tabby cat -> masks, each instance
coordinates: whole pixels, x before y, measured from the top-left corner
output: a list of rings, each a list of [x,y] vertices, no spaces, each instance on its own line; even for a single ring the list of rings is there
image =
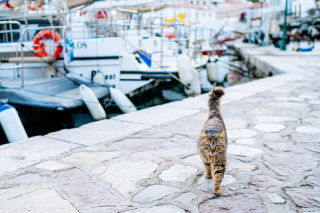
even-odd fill
[[[227,134],[224,122],[221,114],[220,105],[220,98],[224,95],[224,91],[222,87],[213,88],[209,94],[209,114],[208,118],[201,131],[201,134],[198,143],[198,150],[204,164],[206,172],[206,178],[209,179],[214,178],[213,185],[213,193],[218,196],[221,194],[221,183],[223,179],[225,173],[227,156],[226,157],[227,143]]]

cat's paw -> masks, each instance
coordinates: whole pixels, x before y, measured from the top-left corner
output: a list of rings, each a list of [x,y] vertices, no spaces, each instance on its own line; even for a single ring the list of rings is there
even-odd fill
[[[205,177],[207,178],[205,179],[212,179],[212,174],[210,173],[206,173]]]
[[[219,196],[221,193],[221,188],[215,188],[214,187],[213,192],[216,196]]]

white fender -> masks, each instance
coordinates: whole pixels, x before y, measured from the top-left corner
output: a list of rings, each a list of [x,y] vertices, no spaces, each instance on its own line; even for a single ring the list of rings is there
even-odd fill
[[[213,62],[208,62],[206,65],[207,75],[208,79],[211,83],[216,81],[217,79],[216,64]]]
[[[180,80],[184,83],[186,84],[190,84],[192,82],[193,76],[192,70],[193,68],[191,64],[190,59],[187,55],[183,54],[179,54],[177,58],[177,66]]]
[[[24,2],[24,0],[10,0],[7,2],[11,5],[9,6],[16,7],[21,6]]]
[[[225,79],[226,75],[228,74],[230,69],[229,64],[229,60],[228,56],[221,56],[223,57],[219,57],[217,62],[216,63],[216,71],[217,75],[216,80],[217,82],[222,83]]]
[[[193,77],[192,81],[189,86],[190,88],[190,90],[186,88],[185,87],[185,92],[188,96],[192,96],[201,94],[201,85],[199,77],[199,74],[197,70],[193,68],[192,71]],[[196,92],[197,94],[194,93]]]
[[[3,129],[9,142],[11,143],[13,142],[17,142],[22,140],[26,140],[28,137],[24,128],[17,112],[14,107],[11,106],[7,104],[2,104],[0,107],[0,121]]]
[[[82,84],[79,88],[82,99],[85,103],[90,113],[94,119],[95,120],[99,120],[104,119],[106,118],[106,114],[103,108],[99,102],[93,91],[88,87]]]
[[[119,107],[123,113],[128,113],[132,112],[137,111],[137,109],[133,103],[130,100],[127,96],[118,89],[111,87],[109,87],[110,92],[111,96],[111,97],[114,101]]]
[[[94,83],[101,85],[105,85],[105,76],[102,72],[98,71],[98,73],[97,71],[93,78]]]

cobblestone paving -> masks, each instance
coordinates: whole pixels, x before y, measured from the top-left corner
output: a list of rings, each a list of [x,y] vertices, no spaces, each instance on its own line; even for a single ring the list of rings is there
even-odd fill
[[[42,137],[33,138],[22,146],[17,143],[0,147],[0,212],[57,212],[110,213],[119,212],[134,213],[241,212],[320,212],[320,75],[317,74],[309,78],[299,80],[254,94],[245,94],[241,100],[228,102],[228,95],[222,108],[229,134],[228,163],[221,196],[217,198],[212,194],[212,180],[204,179],[204,169],[196,150],[196,140],[200,130],[207,117],[206,95],[177,104],[167,105],[177,110],[157,121],[148,120],[148,116],[143,116],[140,124],[134,124],[135,115],[125,119],[119,118],[104,126],[105,121],[97,122],[93,125],[73,130],[65,130]],[[177,119],[177,114],[182,104],[185,116]],[[137,133],[121,138],[121,131],[129,134],[131,129]],[[155,118],[162,115],[152,112],[151,117]],[[112,128],[116,135],[112,134],[106,126]],[[313,66],[317,60],[308,61]],[[199,108],[199,104],[203,102],[204,106]]]

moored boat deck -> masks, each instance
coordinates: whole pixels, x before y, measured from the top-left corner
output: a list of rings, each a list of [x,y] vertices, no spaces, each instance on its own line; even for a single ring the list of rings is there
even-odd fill
[[[0,88],[1,94],[0,99],[9,103],[24,106],[30,106],[39,108],[56,109],[61,110],[75,108],[83,105],[84,104],[80,95],[79,89],[78,85],[83,84],[87,85],[91,88],[99,100],[109,94],[108,88],[92,84],[88,85],[88,82],[85,82],[81,80],[72,78],[37,78],[25,79],[23,89],[21,86],[21,79],[9,79],[3,78],[1,80],[2,88]]]

